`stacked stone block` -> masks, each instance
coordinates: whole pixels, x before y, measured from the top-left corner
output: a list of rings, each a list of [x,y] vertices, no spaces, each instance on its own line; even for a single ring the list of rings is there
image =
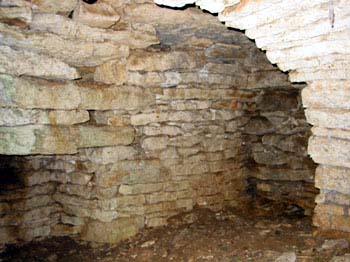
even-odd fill
[[[247,36],[255,40],[257,46],[265,50],[268,58],[272,63],[276,63],[281,70],[289,72],[290,80],[294,82],[306,82],[307,86],[303,91],[302,101],[306,111],[307,121],[313,125],[312,132],[313,136],[309,140],[308,152],[315,162],[319,164],[315,176],[316,186],[320,189],[313,223],[321,229],[332,229],[350,232],[348,205],[349,191],[347,186],[349,182],[349,109],[349,57],[350,53],[348,31],[350,8],[347,1],[327,1],[323,0],[311,1],[276,1],[272,0],[258,1],[230,1],[222,0],[214,1],[198,0],[155,0],[156,3],[170,6],[179,7],[194,3],[202,8],[214,13],[219,13],[219,19],[229,27],[245,30]]]
[[[169,217],[199,206],[217,210],[230,206],[240,207],[245,205],[247,178],[251,173],[246,167],[268,136],[280,130],[273,138],[292,132],[304,134],[306,127],[301,117],[296,90],[287,80],[285,75],[269,64],[264,55],[242,33],[228,30],[213,17],[196,9],[178,11],[161,8],[148,1],[117,1],[101,0],[93,5],[71,0],[57,2],[9,0],[0,2],[1,37],[0,42],[0,155],[16,155],[24,163],[19,172],[22,183],[20,188],[7,188],[1,192],[1,244],[35,239],[48,236],[75,235],[82,239],[103,242],[115,242],[136,234],[141,228],[164,225]],[[292,108],[274,114],[263,97],[269,97],[270,93],[292,94]],[[266,133],[255,134],[249,131],[259,118],[273,119],[277,123],[289,117],[291,111],[292,118],[303,123],[295,125],[276,125]],[[269,197],[280,200],[279,196],[272,192]],[[300,180],[306,179],[301,171]],[[302,149],[298,157],[304,157]]]

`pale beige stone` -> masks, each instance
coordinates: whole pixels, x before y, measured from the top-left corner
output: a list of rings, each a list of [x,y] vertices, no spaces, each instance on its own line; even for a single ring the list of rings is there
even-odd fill
[[[118,86],[106,88],[100,88],[93,86],[84,85],[79,87],[81,98],[81,103],[80,108],[98,110],[119,109],[130,110],[139,109],[148,106],[152,105],[155,101],[155,96],[148,90],[139,87],[129,86]]]
[[[110,27],[115,24],[120,20],[120,16],[115,8],[111,4],[103,2],[98,2],[92,5],[82,2],[84,1],[79,1],[74,11],[73,16],[73,20],[86,24],[93,27],[97,27],[106,28]]]
[[[101,65],[96,68],[94,75],[94,81],[108,84],[112,84],[121,85],[125,83],[128,77],[128,73],[126,69],[125,61],[121,61],[117,60],[119,61],[110,61]]]
[[[29,2],[24,0],[2,0],[0,6],[11,7],[31,7],[32,5],[33,4]]]
[[[127,57],[129,53],[129,49],[127,46],[114,44],[113,42],[95,42],[87,40],[83,41],[82,40],[70,39],[68,40],[57,35],[49,33],[38,34],[13,28],[5,25],[0,26],[2,36],[0,39],[0,43],[4,44],[13,48],[28,51],[32,51],[58,59],[74,66],[96,66],[113,59]]]
[[[0,7],[0,21],[9,21],[13,19],[14,20],[15,19],[21,21],[25,23],[30,23],[32,20],[32,11],[30,7],[24,7]]]
[[[0,46],[0,73],[10,74],[18,76],[24,75],[50,79],[70,80],[79,78],[79,75],[75,68],[70,67],[69,65],[55,58],[26,51],[18,51],[6,46]]]
[[[188,55],[190,54],[183,52],[173,52],[167,53],[161,52],[163,53],[157,52],[146,52],[136,52],[132,53],[128,59],[128,63],[127,68],[132,71],[166,71],[172,69],[179,69],[183,68],[190,69],[196,66],[193,58]]]
[[[139,218],[120,218],[115,220],[108,223],[102,223],[97,221],[93,221],[87,224],[82,231],[81,235],[82,239],[95,242],[108,243],[112,244],[128,238],[133,236],[137,234],[140,228],[140,222],[141,222]]]
[[[314,161],[317,163],[333,166],[346,167],[350,168],[350,154],[349,156],[350,140],[344,140],[328,137],[320,137],[312,136],[309,140],[308,151]]]
[[[82,148],[91,147],[99,147],[119,145],[127,145],[131,144],[134,140],[135,132],[133,128],[129,127],[113,127],[107,126],[103,127],[93,126],[79,126],[78,128],[79,132],[79,136],[78,147]]]
[[[31,24],[31,28],[43,32],[49,32],[63,36],[69,39],[74,39],[89,40],[97,42],[107,41],[111,41],[117,44],[129,46],[133,48],[144,48],[154,44],[158,44],[159,40],[156,35],[156,31],[153,27],[145,29],[140,27],[126,30],[120,30],[104,29],[93,27],[80,23],[59,15],[45,14],[34,14],[33,20]]]
[[[137,152],[133,147],[129,146],[116,146],[114,147],[105,147],[97,148],[85,149],[85,155],[86,153],[88,159],[93,162],[99,164],[105,164],[114,163],[121,160],[132,159],[137,153]]]
[[[162,136],[158,136],[160,137],[150,137],[143,140],[142,144],[142,148],[143,148],[146,150],[159,150],[164,149],[167,147],[168,141],[168,137]]]
[[[35,145],[31,153],[34,154],[73,154],[77,152],[76,143],[76,132],[73,128],[69,127],[59,127],[51,126],[53,127],[45,126],[23,126],[23,130],[25,130],[25,127],[30,127],[34,128],[32,132],[34,133],[35,137]]]
[[[344,194],[348,194],[350,187],[350,169],[347,168],[335,167],[321,165],[319,166],[318,166],[316,170],[315,181],[315,186],[322,189],[333,190]]]
[[[164,135],[175,136],[180,135],[184,133],[179,127],[175,126],[146,126],[143,128],[143,132],[148,136],[153,136]]]
[[[72,11],[75,7],[78,1],[76,0],[65,0],[58,2],[53,2],[49,0],[32,0],[31,3],[33,4],[33,8],[37,8],[39,11],[44,12],[52,13],[63,12],[68,12]]]
[[[308,122],[313,125],[321,127],[331,128],[350,129],[350,111],[346,110],[334,109],[316,109],[310,108],[306,110],[305,111],[305,112]]]
[[[30,124],[40,124],[63,125],[71,125],[85,122],[89,120],[89,115],[87,111],[79,110],[69,111],[57,110],[53,111],[33,110],[28,110],[17,108],[0,108],[0,125],[5,126],[16,126]]]
[[[306,107],[319,108],[350,109],[349,99],[350,99],[350,81],[315,81],[303,90],[302,93],[303,105]]]

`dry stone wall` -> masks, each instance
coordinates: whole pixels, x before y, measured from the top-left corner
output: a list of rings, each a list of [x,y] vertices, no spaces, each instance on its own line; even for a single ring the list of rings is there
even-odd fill
[[[248,177],[253,176],[258,179],[257,187],[264,196],[279,201],[290,201],[299,205],[305,195],[282,198],[280,191],[272,189],[275,182],[283,184],[285,180],[311,181],[312,177],[303,147],[308,128],[304,120],[298,96],[301,88],[288,83],[287,76],[271,65],[266,58],[242,33],[228,30],[213,17],[195,8],[179,11],[158,7],[150,1],[117,1],[101,0],[92,6],[76,0],[55,2],[43,1],[2,0],[0,4],[0,150],[3,174],[1,178],[8,183],[0,192],[0,238],[2,244],[49,236],[77,235],[82,239],[101,242],[115,242],[137,233],[140,228],[164,225],[169,217],[198,206],[219,210],[227,206],[242,207],[248,199],[246,192]],[[279,156],[280,162],[261,153],[267,149]],[[283,175],[270,178],[273,173],[282,171]],[[274,102],[286,98],[286,103]],[[257,163],[248,169],[252,161]]]
[[[316,186],[320,189],[314,219],[314,224],[322,229],[332,229],[350,232],[349,203],[349,146],[349,72],[348,68],[350,51],[349,42],[350,7],[347,0],[331,1],[324,0],[308,1],[299,0],[295,1],[267,0],[262,1],[246,0],[218,0],[214,1],[198,0],[156,0],[155,3],[171,6],[182,7],[188,4],[195,4],[213,13],[219,13],[218,18],[228,26],[244,30],[247,36],[255,40],[257,46],[265,50],[268,58],[272,63],[276,63],[281,70],[289,72],[290,80],[294,82],[307,82],[307,86],[303,91],[302,99],[308,122],[315,126],[312,129],[312,136],[309,141],[308,152],[315,162],[319,164],[316,173]]]

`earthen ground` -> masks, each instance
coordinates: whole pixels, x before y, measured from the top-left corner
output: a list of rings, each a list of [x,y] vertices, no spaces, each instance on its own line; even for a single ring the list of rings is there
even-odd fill
[[[59,237],[29,243],[21,247],[15,246],[9,246],[6,252],[0,255],[0,261],[19,261],[38,262],[42,261],[73,262],[93,261],[106,262],[116,261],[120,262],[133,261],[139,262],[176,261],[212,261],[229,262],[250,261],[261,262],[274,261],[285,252],[295,252],[298,262],[319,261],[330,261],[333,256],[349,252],[347,249],[325,249],[321,247],[325,240],[326,235],[318,233],[312,225],[310,218],[299,216],[295,213],[286,212],[282,215],[268,215],[260,209],[256,213],[253,208],[253,212],[245,212],[234,210],[228,210],[216,213],[205,209],[197,209],[193,212],[182,214],[169,220],[169,225],[160,228],[146,229],[134,237],[116,245],[101,245],[79,241],[66,237]],[[269,211],[272,206],[266,206],[265,210]]]

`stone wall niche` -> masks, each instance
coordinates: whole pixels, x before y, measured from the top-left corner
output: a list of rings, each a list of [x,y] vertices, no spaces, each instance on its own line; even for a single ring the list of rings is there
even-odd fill
[[[313,185],[313,165],[306,153],[306,142],[309,132],[300,100],[300,90],[305,86],[290,84],[287,76],[269,63],[265,55],[242,32],[229,30],[212,16],[196,8],[177,10],[162,8],[148,1],[99,1],[91,5],[75,0],[54,3],[34,0],[35,4],[20,0],[13,2],[1,1],[0,8],[13,11],[12,16],[1,19],[0,58],[0,150],[4,164],[0,168],[20,173],[21,188],[14,187],[1,193],[1,213],[0,222],[1,244],[27,241],[46,236],[74,236],[81,239],[105,243],[114,243],[134,235],[142,228],[165,225],[170,217],[200,207],[217,211],[231,207],[242,209],[252,200],[246,189],[256,186],[253,191],[259,196],[285,205],[300,206],[307,215],[312,213],[315,192]],[[5,16],[10,13],[5,11],[0,14]]]

